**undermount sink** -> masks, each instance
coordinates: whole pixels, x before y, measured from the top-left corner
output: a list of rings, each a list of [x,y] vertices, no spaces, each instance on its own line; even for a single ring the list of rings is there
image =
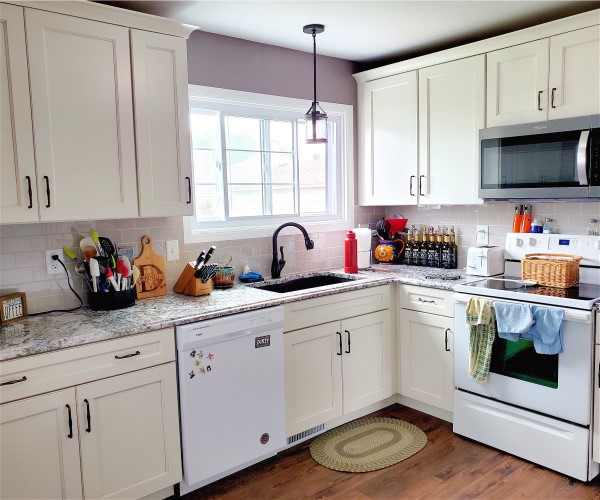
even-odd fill
[[[315,276],[302,277],[278,283],[255,285],[258,288],[279,293],[283,293],[292,292],[314,288],[330,285],[354,281],[357,279],[355,278],[349,278],[330,275],[313,275]]]

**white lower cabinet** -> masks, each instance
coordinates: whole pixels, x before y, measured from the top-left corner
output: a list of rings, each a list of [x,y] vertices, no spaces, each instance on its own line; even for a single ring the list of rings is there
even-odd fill
[[[392,344],[390,311],[387,309],[354,317],[303,328],[284,334],[286,405],[286,432],[289,437],[392,396]]]
[[[58,384],[64,372],[70,374],[72,383],[89,379],[90,374],[116,370],[108,365],[112,359],[123,373],[111,377],[5,403],[0,406],[0,498],[25,498],[139,498],[167,488],[181,480],[181,462],[179,436],[176,371],[174,361],[142,369],[136,369],[168,354],[163,348],[171,348],[170,358],[174,359],[173,331],[165,330],[158,335],[148,334],[150,340],[141,335],[138,343],[132,342],[132,337],[67,350],[74,363],[57,364],[66,354],[62,351],[34,357],[39,359],[38,369],[26,358],[3,363],[2,378],[2,395],[4,400],[15,397],[18,391],[26,391],[28,386],[35,390],[36,380],[42,375]]]
[[[403,288],[400,294],[400,303],[398,327],[399,373],[398,387],[401,395],[449,412],[453,411],[453,393],[454,389],[453,374],[453,315],[447,306],[450,302],[451,292],[440,290],[404,285],[399,285]]]
[[[26,498],[31,499],[58,499],[63,498],[76,499],[82,497],[81,476],[79,449],[79,437],[76,427],[77,423],[75,393],[75,389],[71,388],[6,404],[0,407],[0,497],[4,499]],[[71,416],[71,426],[69,426],[69,412]]]

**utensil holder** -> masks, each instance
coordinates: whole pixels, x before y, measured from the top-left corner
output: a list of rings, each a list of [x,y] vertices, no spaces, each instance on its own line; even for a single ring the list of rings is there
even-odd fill
[[[213,282],[214,288],[229,288],[233,287],[235,278],[235,268],[231,267],[225,267],[223,268],[218,268],[215,275],[212,280]]]
[[[194,267],[195,263],[193,262],[188,262],[173,288],[174,292],[186,294],[193,296],[198,296],[210,294],[213,288],[212,280],[210,280],[203,284],[201,278],[195,278],[194,275],[196,271]]]
[[[95,293],[91,292],[88,294],[89,304],[90,308],[95,311],[102,311],[115,310],[130,307],[135,305],[136,293],[135,286],[127,290],[117,291],[112,290],[108,292],[99,292]]]

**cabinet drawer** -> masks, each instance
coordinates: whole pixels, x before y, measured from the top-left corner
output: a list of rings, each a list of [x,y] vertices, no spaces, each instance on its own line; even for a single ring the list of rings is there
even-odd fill
[[[452,298],[453,292],[445,290],[409,285],[399,285],[398,295],[400,308],[431,313],[451,317],[454,315]]]
[[[285,317],[284,328],[285,332],[364,314],[390,308],[390,286],[386,285],[331,295],[292,303],[284,305],[284,313]]]
[[[19,381],[11,384],[0,386],[0,403],[11,401],[100,379],[168,362],[175,360],[174,330],[169,328],[152,332],[42,354],[2,362],[0,366],[0,383]]]

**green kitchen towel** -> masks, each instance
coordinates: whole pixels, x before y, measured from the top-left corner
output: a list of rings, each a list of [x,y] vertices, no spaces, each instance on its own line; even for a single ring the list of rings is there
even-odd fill
[[[487,382],[492,352],[492,347],[496,332],[495,318],[493,312],[492,303],[490,300],[475,298],[470,298],[466,307],[466,322],[469,327],[469,348],[470,352],[469,369],[469,376],[475,381],[481,383]]]

